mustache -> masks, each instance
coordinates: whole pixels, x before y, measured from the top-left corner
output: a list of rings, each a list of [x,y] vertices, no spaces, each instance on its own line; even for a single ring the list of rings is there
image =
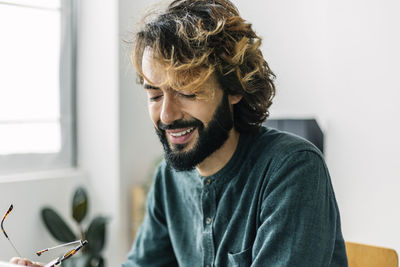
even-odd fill
[[[199,120],[198,119],[194,119],[189,121],[181,120],[177,120],[168,125],[163,123],[160,121],[158,121],[157,126],[159,130],[164,130],[162,131],[169,130],[178,129],[182,128],[197,127],[201,128],[203,127],[203,123]]]

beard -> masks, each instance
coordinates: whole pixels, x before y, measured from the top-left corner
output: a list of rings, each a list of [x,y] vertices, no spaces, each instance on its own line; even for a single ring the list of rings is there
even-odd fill
[[[192,170],[200,163],[223,145],[229,137],[229,133],[234,124],[227,94],[224,93],[220,103],[215,111],[213,116],[207,127],[199,120],[195,118],[189,121],[183,120],[177,120],[167,126],[160,121],[155,129],[158,136],[163,146],[165,154],[165,158],[168,164],[178,171],[187,171]],[[168,142],[165,130],[172,129],[188,128],[190,127],[197,128],[198,134],[197,140],[192,149],[184,151],[188,144],[171,144]]]

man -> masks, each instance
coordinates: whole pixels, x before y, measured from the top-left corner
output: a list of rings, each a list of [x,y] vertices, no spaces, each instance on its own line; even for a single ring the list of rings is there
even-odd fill
[[[339,213],[327,169],[319,151],[308,142],[288,134],[261,127],[262,122],[267,118],[274,92],[273,75],[263,57],[259,48],[261,41],[247,22],[242,19],[233,4],[227,0],[175,0],[164,10],[153,13],[144,19],[134,41],[133,61],[148,97],[149,113],[165,151],[165,160],[156,171],[154,183],[148,195],[146,215],[124,267],[143,266],[347,266],[344,242],[341,232]]]
[[[133,61],[147,95],[150,116],[165,151],[165,158],[156,171],[154,183],[148,195],[145,219],[123,267],[146,266],[306,266],[347,266],[344,242],[341,232],[340,217],[328,171],[320,152],[308,142],[292,135],[261,127],[266,118],[275,92],[273,81],[274,76],[259,50],[261,40],[252,29],[250,24],[241,18],[235,6],[227,0],[174,0],[163,10],[152,13],[144,19],[134,41]]]

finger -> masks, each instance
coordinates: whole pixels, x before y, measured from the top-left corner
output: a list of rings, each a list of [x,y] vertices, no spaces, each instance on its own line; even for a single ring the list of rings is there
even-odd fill
[[[18,257],[15,257],[11,258],[12,259],[8,262],[15,264],[17,263],[20,258]]]
[[[21,258],[19,257],[12,257],[10,261],[10,263],[12,263],[17,264],[18,262]]]
[[[27,259],[21,258],[17,261],[18,266],[19,265],[25,266],[29,266],[30,263],[31,265],[31,261]]]
[[[43,267],[44,265],[43,263],[37,262],[33,262],[27,259],[22,258],[18,257],[14,257],[8,262],[15,264],[23,266],[39,267]]]
[[[18,257],[14,257],[10,260],[11,261],[9,262],[14,264],[26,266],[29,261],[29,260]]]
[[[44,264],[39,262],[33,262],[31,263],[33,264],[28,266],[37,267],[44,267]]]

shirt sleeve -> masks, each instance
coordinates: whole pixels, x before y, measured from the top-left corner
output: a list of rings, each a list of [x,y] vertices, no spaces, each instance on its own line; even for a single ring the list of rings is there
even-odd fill
[[[153,267],[162,266],[178,266],[178,264],[170,241],[168,229],[163,209],[162,201],[162,193],[161,176],[158,171],[156,175],[155,180],[148,194],[146,205],[146,212],[144,220],[140,228],[131,250],[128,255],[127,261],[121,265],[123,267],[145,267],[149,266]]]
[[[278,266],[282,267],[289,266],[347,266],[347,259],[342,257],[340,265],[332,261],[333,255],[337,253],[337,249],[344,250],[344,241],[340,232],[340,220],[336,202],[328,171],[322,157],[314,151],[299,151],[288,156],[278,164],[274,171],[267,173],[270,177],[263,192],[260,219],[260,224],[252,250],[252,266]]]

